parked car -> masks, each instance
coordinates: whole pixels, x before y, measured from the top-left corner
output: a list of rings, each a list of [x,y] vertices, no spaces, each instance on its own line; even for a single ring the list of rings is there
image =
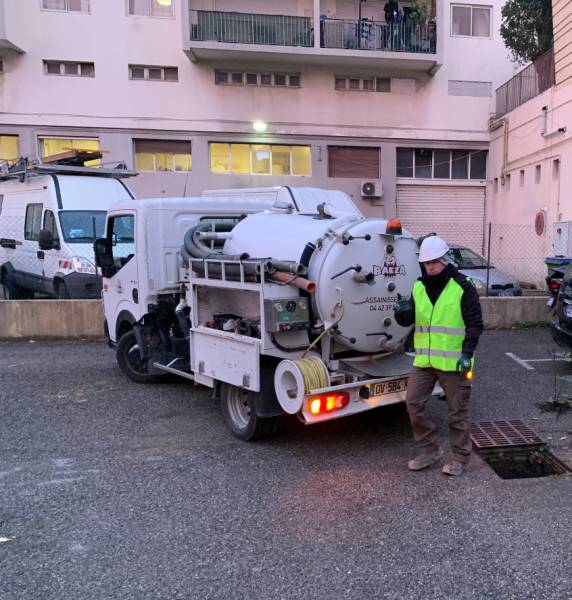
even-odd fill
[[[550,323],[550,327],[554,341],[569,351],[572,351],[572,264],[564,273],[560,287],[556,297],[549,297],[548,306],[554,308],[553,320]]]
[[[487,281],[487,259],[469,248],[458,245],[450,245],[449,257],[455,264],[462,273],[472,278],[480,295],[486,295]],[[522,289],[518,281],[511,275],[496,268],[491,264],[489,270],[489,285],[488,296],[522,296]]]

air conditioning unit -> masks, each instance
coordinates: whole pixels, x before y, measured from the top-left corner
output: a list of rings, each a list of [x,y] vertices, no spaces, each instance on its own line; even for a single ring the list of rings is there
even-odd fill
[[[372,180],[368,181],[361,181],[361,196],[364,198],[381,198],[383,195],[383,189],[381,180]]]

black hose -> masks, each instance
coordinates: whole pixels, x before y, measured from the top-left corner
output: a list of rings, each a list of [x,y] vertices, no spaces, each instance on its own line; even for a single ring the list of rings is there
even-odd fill
[[[284,346],[276,340],[276,336],[273,332],[271,335],[271,340],[274,345],[280,350],[284,352],[296,352],[303,351],[307,349],[307,345],[303,346],[294,347],[290,347]]]

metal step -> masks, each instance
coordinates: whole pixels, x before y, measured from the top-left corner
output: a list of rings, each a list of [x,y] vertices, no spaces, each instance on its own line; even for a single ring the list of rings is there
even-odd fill
[[[157,362],[153,363],[153,367],[161,371],[169,373],[194,381],[195,378],[193,374],[187,370],[180,369],[172,366],[183,359],[177,358],[172,361],[167,365]]]

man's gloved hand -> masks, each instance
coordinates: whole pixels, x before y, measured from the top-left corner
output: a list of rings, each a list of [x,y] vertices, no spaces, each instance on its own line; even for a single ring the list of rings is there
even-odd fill
[[[457,371],[464,374],[470,372],[472,367],[471,362],[471,357],[469,354],[463,353],[457,363]]]
[[[404,299],[399,293],[397,296],[397,302],[394,306],[394,316],[397,323],[402,326],[407,327],[413,324],[415,319],[414,308],[414,302],[410,299]]]

